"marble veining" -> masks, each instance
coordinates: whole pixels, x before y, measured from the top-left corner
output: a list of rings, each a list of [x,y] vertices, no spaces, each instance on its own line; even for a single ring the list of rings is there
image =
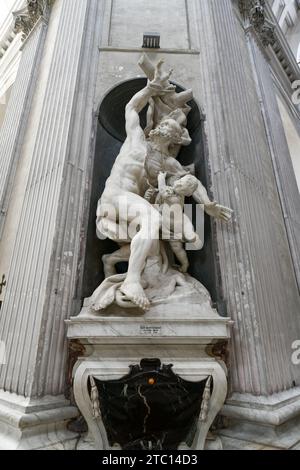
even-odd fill
[[[162,366],[160,360],[152,359],[150,360],[142,360],[140,365],[133,365],[128,375],[119,380],[104,381],[93,377],[98,390],[101,414],[107,433],[109,442],[111,446],[118,444],[124,449],[128,450],[147,449],[177,449],[182,442],[192,443],[194,438],[198,422],[207,379],[196,382],[189,382],[176,375],[172,369],[172,364]]]

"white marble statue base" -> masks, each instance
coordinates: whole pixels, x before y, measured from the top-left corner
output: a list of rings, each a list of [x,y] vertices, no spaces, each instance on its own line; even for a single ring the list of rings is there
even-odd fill
[[[67,321],[68,327],[68,338],[75,339],[85,339],[87,343],[94,344],[96,338],[96,344],[166,344],[202,344],[207,345],[229,339],[231,322],[229,318],[220,317],[217,312],[208,305],[202,305],[188,301],[184,301],[179,296],[177,301],[170,305],[167,300],[151,307],[146,313],[135,309],[136,314],[130,314],[128,310],[122,310],[118,307],[114,306],[113,314],[107,315],[93,312],[89,306],[89,298],[85,301],[83,309],[78,317],[74,317]]]
[[[93,419],[92,406],[88,390],[88,379],[91,375],[102,380],[116,380],[120,379],[129,373],[129,366],[133,364],[140,364],[141,359],[157,358],[164,364],[173,364],[173,371],[185,380],[198,382],[212,375],[214,386],[210,401],[206,422],[198,422],[198,428],[191,448],[184,443],[178,448],[200,450],[204,449],[208,432],[216,416],[225,402],[227,391],[227,383],[226,368],[224,363],[209,355],[210,345],[229,338],[230,322],[228,318],[221,318],[210,309],[206,316],[204,311],[200,314],[191,309],[190,314],[183,315],[179,310],[162,316],[152,312],[143,315],[130,317],[120,316],[103,316],[87,315],[87,312],[68,321],[68,339],[77,340],[85,347],[85,356],[79,358],[74,368],[74,396],[80,411],[89,425],[88,435],[83,438],[78,445],[78,449],[88,449],[107,450],[111,449],[103,422],[101,418]]]

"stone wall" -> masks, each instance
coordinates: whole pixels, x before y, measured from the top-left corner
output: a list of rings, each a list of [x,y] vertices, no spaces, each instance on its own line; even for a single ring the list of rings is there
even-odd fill
[[[141,76],[137,63],[142,51],[142,32],[152,30],[161,32],[161,49],[148,53],[153,62],[164,56],[167,65],[175,69],[174,77],[181,86],[194,89],[195,99],[204,111],[208,166],[211,173],[210,191],[214,198],[235,210],[234,221],[229,225],[214,223],[213,228],[216,257],[220,270],[219,290],[234,323],[229,365],[231,392],[256,396],[267,396],[285,390],[294,392],[300,384],[300,369],[291,363],[291,343],[300,338],[299,295],[296,281],[297,269],[295,261],[299,244],[296,217],[299,201],[294,192],[295,186],[286,184],[292,167],[288,147],[278,115],[275,87],[265,50],[257,33],[241,16],[236,3],[229,0],[154,1],[145,11],[145,1],[105,0],[55,0],[49,23],[38,23],[24,45],[21,66],[6,115],[5,151],[7,170],[0,174],[6,178],[0,189],[7,204],[7,212],[3,213],[3,235],[0,247],[0,262],[7,279],[0,319],[1,340],[6,342],[8,362],[0,370],[0,387],[4,390],[0,410],[0,434],[6,435],[6,428],[1,426],[14,406],[15,395],[43,401],[44,396],[59,397],[65,394],[68,358],[65,319],[80,312],[82,301],[82,282],[97,123],[97,114],[102,97],[114,86],[126,79]],[[280,166],[279,158],[283,153],[288,163]]]

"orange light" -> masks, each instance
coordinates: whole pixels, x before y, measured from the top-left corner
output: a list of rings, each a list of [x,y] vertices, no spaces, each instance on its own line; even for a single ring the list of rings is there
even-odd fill
[[[149,378],[148,381],[149,386],[150,385],[154,385],[155,383],[155,379],[153,378]]]

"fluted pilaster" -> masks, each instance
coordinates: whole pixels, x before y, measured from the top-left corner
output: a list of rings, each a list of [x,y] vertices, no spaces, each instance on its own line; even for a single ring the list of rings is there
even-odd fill
[[[57,395],[64,392],[66,348],[64,320],[68,315],[74,294],[79,247],[81,222],[84,206],[83,202],[88,168],[90,138],[92,130],[93,102],[98,50],[97,45],[101,27],[100,15],[101,5],[97,0],[57,0],[55,4],[55,21],[59,21],[55,38],[49,38],[54,43],[49,74],[43,95],[43,102],[35,142],[19,227],[7,283],[7,290],[1,313],[0,328],[7,347],[8,365],[2,368],[0,386],[8,390],[27,396],[49,394]]]
[[[12,93],[7,108],[3,124],[0,130],[0,239],[2,232],[4,223],[12,190],[12,185],[15,173],[16,167],[20,157],[22,143],[27,124],[28,115],[32,101],[32,97],[36,84],[36,79],[44,43],[46,32],[46,26],[44,22],[40,21],[23,48],[21,59],[16,80],[13,86]]]
[[[287,231],[294,267],[299,289],[300,289],[300,225],[299,221],[300,207],[300,197],[287,141],[276,97],[279,92],[276,88],[269,64],[250,31],[248,32],[248,41],[250,53],[253,59],[253,63],[255,71],[258,91],[269,144],[273,162],[273,166],[275,175]],[[289,106],[294,106],[291,102]]]
[[[235,322],[233,335],[230,373],[232,390],[262,395],[280,391],[300,383],[299,370],[291,364],[291,343],[300,336],[299,299],[289,245],[273,167],[271,151],[261,110],[253,66],[250,57],[244,30],[230,0],[195,0],[193,4],[195,18],[197,22],[201,62],[201,73],[203,104],[207,118],[207,131],[212,172],[212,187],[215,198],[232,207],[235,211],[234,223],[229,226],[218,224],[217,236],[223,293],[228,305],[228,313]]]

